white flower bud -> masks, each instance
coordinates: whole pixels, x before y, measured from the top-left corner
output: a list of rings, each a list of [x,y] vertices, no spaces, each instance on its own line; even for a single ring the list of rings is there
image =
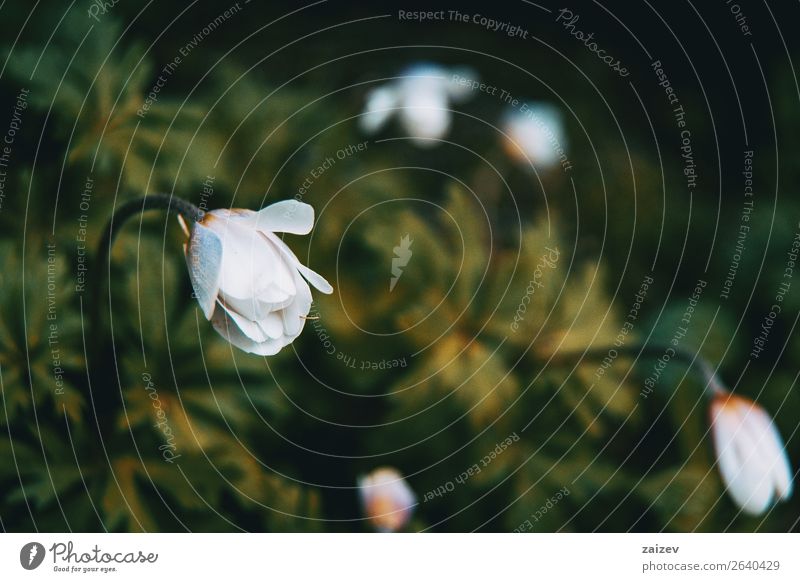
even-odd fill
[[[307,281],[323,293],[332,293],[333,289],[325,279],[304,265],[274,232],[308,234],[313,226],[314,212],[312,206],[293,200],[287,200],[270,205],[258,212],[240,209],[222,209],[210,211],[193,226],[188,244],[185,249],[190,278],[198,301],[205,316],[225,339],[246,352],[262,355],[273,355],[300,335],[311,306],[311,293]]]
[[[544,168],[556,165],[559,161],[562,154],[559,149],[563,151],[566,146],[566,139],[560,111],[552,105],[544,104],[526,104],[508,111],[503,121],[502,129],[506,136],[504,144],[507,153],[522,164],[532,164]]]
[[[359,491],[364,512],[372,525],[376,530],[386,532],[394,532],[403,528],[411,518],[416,501],[415,495],[406,481],[396,469],[388,467],[381,467],[358,479]]]
[[[710,411],[712,436],[721,477],[734,501],[744,512],[754,515],[764,514],[775,501],[788,499],[792,493],[792,478],[790,464],[781,438],[771,418],[762,407],[749,399],[720,391],[712,400]]]

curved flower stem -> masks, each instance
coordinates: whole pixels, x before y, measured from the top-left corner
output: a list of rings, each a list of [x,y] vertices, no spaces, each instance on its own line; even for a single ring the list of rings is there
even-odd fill
[[[101,325],[102,309],[106,299],[110,302],[110,294],[104,296],[105,285],[110,273],[110,255],[112,246],[116,237],[127,220],[143,212],[151,210],[167,210],[194,222],[201,220],[204,214],[202,210],[190,202],[174,196],[165,194],[152,194],[125,202],[115,210],[104,232],[96,253],[96,275],[92,282],[89,326],[93,347],[90,351],[94,358],[94,369],[107,367],[112,362],[115,366],[116,358],[114,354],[105,354],[111,358],[104,358],[104,351],[110,349],[110,342],[105,342],[106,338]],[[112,390],[95,382],[94,395],[88,395],[93,399],[100,424],[107,428],[109,423],[113,418]]]
[[[104,274],[110,274],[110,254],[114,240],[126,221],[137,214],[150,210],[166,210],[182,216],[193,222],[201,220],[204,214],[202,210],[190,202],[172,195],[160,194],[153,194],[126,202],[115,210],[110,220],[98,247],[97,258],[97,266],[105,269]],[[105,276],[94,278],[95,287],[93,296],[94,304],[94,310],[98,315],[92,317],[92,326],[98,332],[100,307],[103,303],[102,291],[104,287]]]
[[[117,208],[111,218],[98,248],[98,265],[102,265],[106,262],[115,238],[125,221],[134,216],[145,211],[158,209],[165,210],[181,215],[194,222],[201,220],[204,214],[202,210],[193,204],[183,199],[171,195],[159,194],[152,194],[144,197],[128,201]]]
[[[603,348],[592,348],[581,351],[570,351],[558,352],[556,356],[565,356],[586,357],[592,359],[599,359],[607,357],[610,351],[614,350],[620,355],[634,356],[638,361],[639,356],[660,357],[670,352],[669,360],[682,361],[687,364],[701,375],[705,383],[704,388],[704,395],[709,398],[727,391],[715,372],[710,362],[697,353],[667,345],[647,344],[648,345],[610,346]]]

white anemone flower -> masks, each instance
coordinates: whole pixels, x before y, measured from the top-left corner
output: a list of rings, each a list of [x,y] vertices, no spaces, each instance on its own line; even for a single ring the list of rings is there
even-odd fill
[[[565,160],[566,138],[562,116],[560,110],[552,105],[544,103],[524,103],[517,108],[510,109],[503,119],[502,130],[507,135],[503,143],[508,154],[520,163],[547,168],[554,166],[560,161]]]
[[[395,532],[403,528],[411,518],[416,501],[416,497],[413,491],[403,477],[396,469],[389,467],[382,467],[374,470],[367,475],[359,478],[358,482],[360,497],[364,512],[375,529],[384,532]]]
[[[746,398],[721,391],[713,398],[710,409],[712,437],[721,477],[734,501],[746,514],[759,515],[768,510],[774,502],[788,499],[792,493],[792,478],[790,465],[781,437],[768,413],[761,406]]]
[[[189,240],[184,249],[195,296],[205,316],[226,340],[245,352],[261,355],[273,355],[296,339],[303,329],[312,301],[309,283],[323,293],[330,294],[333,290],[330,284],[320,275],[303,265],[291,250],[275,233],[309,234],[314,223],[314,210],[310,205],[293,200],[287,200],[270,205],[257,212],[243,209],[220,209],[207,212],[192,228]]]
[[[398,79],[373,89],[367,94],[365,108],[360,120],[361,129],[368,133],[375,133],[396,113],[404,129],[416,145],[427,147],[433,146],[448,133],[451,123],[451,112],[450,105],[452,101],[462,101],[472,95],[471,86],[458,79],[473,81],[476,75],[470,70],[465,68],[449,69],[431,64],[419,64],[411,67],[402,73]]]

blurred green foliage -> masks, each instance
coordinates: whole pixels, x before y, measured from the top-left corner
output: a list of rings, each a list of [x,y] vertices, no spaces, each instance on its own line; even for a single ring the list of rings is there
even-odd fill
[[[480,134],[456,115],[454,137],[475,144],[500,175],[467,151],[416,149],[408,143],[369,140],[365,151],[339,159],[335,152],[366,140],[356,125],[365,89],[348,84],[392,74],[413,54],[376,56],[339,69],[312,70],[293,83],[285,83],[309,61],[326,59],[328,36],[303,42],[295,62],[287,48],[272,73],[259,61],[272,48],[249,45],[220,61],[238,33],[224,30],[181,64],[145,115],[137,114],[180,41],[168,38],[152,49],[153,23],[125,28],[132,15],[121,5],[95,26],[78,10],[59,22],[55,11],[28,25],[22,43],[1,53],[12,56],[0,81],[3,113],[21,85],[32,90],[0,219],[0,304],[0,377],[3,413],[0,417],[0,517],[6,530],[213,531],[362,531],[355,479],[378,464],[398,466],[421,500],[409,529],[513,531],[565,486],[570,492],[534,524],[536,531],[790,529],[800,508],[796,499],[764,520],[737,516],[713,468],[698,380],[675,363],[648,401],[637,396],[651,360],[621,357],[598,379],[596,359],[566,356],[613,343],[661,235],[665,243],[635,338],[668,342],[696,278],[718,282],[728,270],[729,252],[716,253],[706,275],[696,256],[683,257],[680,280],[670,288],[687,223],[683,208],[668,216],[661,234],[661,172],[654,152],[636,146],[650,138],[645,127],[631,130],[632,153],[598,128],[611,123],[566,80],[560,89],[601,136],[599,146],[580,139],[573,124],[571,159],[593,159],[597,148],[610,168],[602,180],[580,164],[571,180],[582,185],[579,213],[570,181],[559,169],[535,173],[511,165],[492,131]],[[237,352],[213,331],[193,301],[182,253],[183,236],[174,218],[152,213],[124,225],[107,266],[90,262],[86,292],[76,292],[79,219],[88,216],[86,248],[94,252],[113,209],[125,200],[153,192],[169,192],[208,206],[256,208],[297,194],[310,175],[314,177],[302,196],[318,213],[312,237],[286,239],[300,257],[334,284],[334,296],[316,296],[315,314],[297,343],[269,360]],[[721,312],[701,304],[684,346],[701,350],[733,383],[781,274],[772,268],[759,277],[760,262],[780,266],[800,215],[795,168],[775,216],[762,213],[748,243],[754,250],[741,265],[736,285],[756,292],[736,294]],[[755,363],[738,389],[774,412],[783,435],[794,437],[800,401],[795,385],[800,343],[788,316],[774,333],[776,349],[786,338],[786,351]],[[477,463],[512,433],[521,439],[454,491],[426,502],[423,496]],[[781,131],[797,125],[794,85],[778,75],[776,113]],[[408,233],[414,255],[394,290],[388,289],[393,248]],[[498,103],[477,98],[464,111],[491,117]],[[715,202],[699,199],[695,209],[701,223],[715,220]],[[176,38],[190,38],[200,20],[178,24]],[[785,157],[799,156],[800,143],[792,130]],[[160,428],[151,382],[172,436]],[[93,181],[87,210],[79,204],[88,177]],[[725,220],[737,220],[738,201],[724,207]],[[630,166],[637,169],[637,204],[631,195]],[[787,439],[791,459],[800,458],[796,437]],[[107,280],[111,287],[97,299],[90,290]],[[784,313],[796,312],[800,295],[794,292]],[[336,163],[315,177],[312,173],[330,156]],[[708,245],[707,229],[688,245]],[[102,300],[99,328],[89,315]],[[203,182],[214,184],[210,199],[203,199]],[[529,292],[537,268],[543,285]],[[295,33],[281,32],[276,47]],[[558,259],[542,267],[555,248]],[[166,462],[164,449],[180,456]]]

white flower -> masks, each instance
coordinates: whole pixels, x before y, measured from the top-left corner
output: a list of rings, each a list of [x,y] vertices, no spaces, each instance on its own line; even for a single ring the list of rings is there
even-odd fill
[[[379,131],[393,114],[397,114],[404,129],[416,144],[422,146],[433,146],[448,133],[451,121],[450,102],[463,100],[471,95],[471,86],[457,80],[462,79],[472,81],[475,75],[468,69],[449,70],[439,66],[430,64],[419,64],[411,67],[401,74],[400,78],[372,90],[367,94],[365,108],[360,120],[361,128],[368,133]]]
[[[560,160],[565,159],[566,140],[561,113],[557,108],[551,105],[542,103],[524,103],[517,108],[509,109],[502,122],[502,129],[506,136],[504,143],[507,153],[521,163],[526,164],[533,164],[544,168],[556,165]]]
[[[720,391],[712,401],[710,410],[712,435],[721,477],[734,501],[744,512],[754,515],[763,514],[775,501],[788,499],[792,495],[791,469],[782,440],[771,418],[764,409],[749,399]]]
[[[410,519],[416,502],[416,497],[409,485],[396,469],[388,467],[383,467],[374,470],[366,476],[360,477],[358,481],[359,491],[364,512],[373,526],[379,531],[388,532],[394,532],[404,527]]]
[[[208,212],[193,227],[185,250],[190,277],[196,297],[205,316],[219,333],[232,344],[246,352],[262,355],[273,355],[301,334],[313,300],[306,280],[323,293],[332,293],[333,289],[325,279],[302,264],[291,250],[274,232],[308,234],[313,227],[314,213],[312,206],[291,199],[273,204],[257,212],[243,209],[221,209]]]

